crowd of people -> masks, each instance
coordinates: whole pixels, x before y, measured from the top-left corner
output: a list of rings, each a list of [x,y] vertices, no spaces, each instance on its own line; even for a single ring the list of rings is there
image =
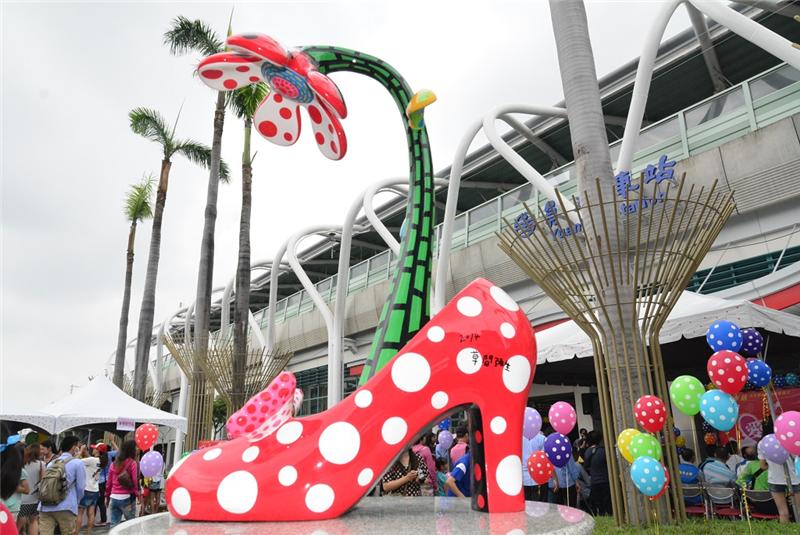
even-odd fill
[[[2,479],[0,520],[5,519],[0,533],[18,533],[22,535],[78,535],[85,525],[86,534],[91,535],[94,526],[115,526],[123,521],[159,510],[163,485],[163,473],[148,479],[141,477],[138,468],[136,443],[132,440],[121,442],[112,438],[108,443],[86,444],[75,436],[66,436],[57,447],[51,440],[26,445],[20,442],[7,445],[2,452],[0,475]]]

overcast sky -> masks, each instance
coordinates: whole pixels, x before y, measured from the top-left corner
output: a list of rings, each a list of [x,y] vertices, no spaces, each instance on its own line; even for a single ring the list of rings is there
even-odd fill
[[[127,187],[146,173],[159,173],[160,147],[130,132],[127,113],[140,105],[158,110],[171,121],[183,104],[177,135],[210,143],[215,93],[191,75],[199,57],[172,57],[162,43],[162,35],[175,15],[202,19],[224,34],[232,4],[188,2],[18,3],[2,1],[2,184],[1,349],[2,402],[14,407],[37,408],[68,394],[72,385],[80,386],[101,372],[115,348],[123,286],[128,226],[121,209]],[[285,45],[332,44],[360,50],[387,60],[404,75],[414,89],[431,88],[439,100],[425,112],[436,170],[448,166],[467,125],[496,105],[515,103],[553,104],[563,98],[548,7],[546,1],[488,2],[409,0],[389,2],[236,2],[233,31],[267,33]],[[404,131],[392,99],[378,84],[352,73],[333,74],[350,111],[343,124],[348,138],[348,155],[340,162],[329,161],[318,152],[309,127],[294,147],[277,147],[254,135],[255,151],[252,223],[252,260],[269,258],[290,232],[312,223],[340,224],[355,195],[377,179],[406,175],[407,159]],[[156,323],[194,298],[208,173],[178,156],[174,158],[164,219],[156,308]],[[602,76],[637,57],[658,7],[654,1],[587,1],[587,8],[598,73]],[[222,153],[234,172],[233,182],[220,190],[216,236],[214,286],[223,285],[233,275],[237,258],[242,122],[227,115]],[[128,338],[136,334],[151,226],[146,222],[138,232]],[[684,8],[679,9],[666,32],[669,37],[690,26]]]

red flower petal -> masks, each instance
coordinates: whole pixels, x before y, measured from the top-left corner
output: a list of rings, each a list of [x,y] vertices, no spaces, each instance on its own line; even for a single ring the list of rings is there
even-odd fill
[[[306,107],[311,119],[312,127],[315,133],[315,137],[319,150],[328,158],[334,160],[340,160],[345,156],[347,148],[347,142],[345,134],[340,122],[335,113],[331,112],[322,100],[316,99]]]
[[[323,74],[316,71],[310,71],[307,76],[308,83],[317,95],[337,113],[341,119],[346,118],[347,114],[346,106],[343,98],[336,84]]]
[[[240,34],[231,36],[227,39],[227,43],[230,48],[243,51],[254,54],[278,66],[286,66],[289,56],[285,49],[276,41],[272,38],[266,35],[260,34]]]
[[[251,55],[228,52],[223,52],[204,58],[197,67],[199,78],[208,86],[218,91],[228,91],[237,89],[263,80],[260,67],[263,62],[261,58]]]
[[[290,58],[287,66],[295,72],[307,78],[309,72],[315,68],[309,57],[305,54],[299,51],[293,51]]]
[[[259,106],[254,115],[254,124],[259,133],[266,139],[278,145],[287,146],[294,144],[300,135],[301,125],[298,104],[282,98],[277,93],[271,92]],[[283,389],[274,395],[284,397]]]

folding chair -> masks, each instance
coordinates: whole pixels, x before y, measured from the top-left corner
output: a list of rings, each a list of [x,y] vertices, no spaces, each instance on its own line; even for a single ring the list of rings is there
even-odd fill
[[[733,487],[707,486],[706,491],[710,501],[712,515],[719,518],[742,519],[742,513],[739,506],[738,493],[738,489]]]
[[[685,511],[688,516],[703,517],[707,517],[708,513],[707,502],[704,490],[700,484],[696,485],[683,484],[682,487],[685,505]],[[686,503],[686,498],[693,499],[700,498],[698,505]]]
[[[775,520],[779,519],[777,508],[770,492],[767,491],[745,490],[745,497],[749,503],[750,518],[762,520]],[[768,512],[762,512],[766,510],[769,511],[775,511],[774,513]]]

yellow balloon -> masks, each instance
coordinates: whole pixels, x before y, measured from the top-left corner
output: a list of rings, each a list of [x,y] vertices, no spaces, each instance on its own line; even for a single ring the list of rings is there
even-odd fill
[[[675,440],[677,448],[678,447],[685,447],[686,443],[685,438],[682,436],[677,436]]]
[[[618,436],[617,445],[621,454],[628,462],[632,463],[634,460],[629,448],[630,448],[631,442],[634,437],[640,434],[640,431],[632,428],[629,428],[622,431]]]

